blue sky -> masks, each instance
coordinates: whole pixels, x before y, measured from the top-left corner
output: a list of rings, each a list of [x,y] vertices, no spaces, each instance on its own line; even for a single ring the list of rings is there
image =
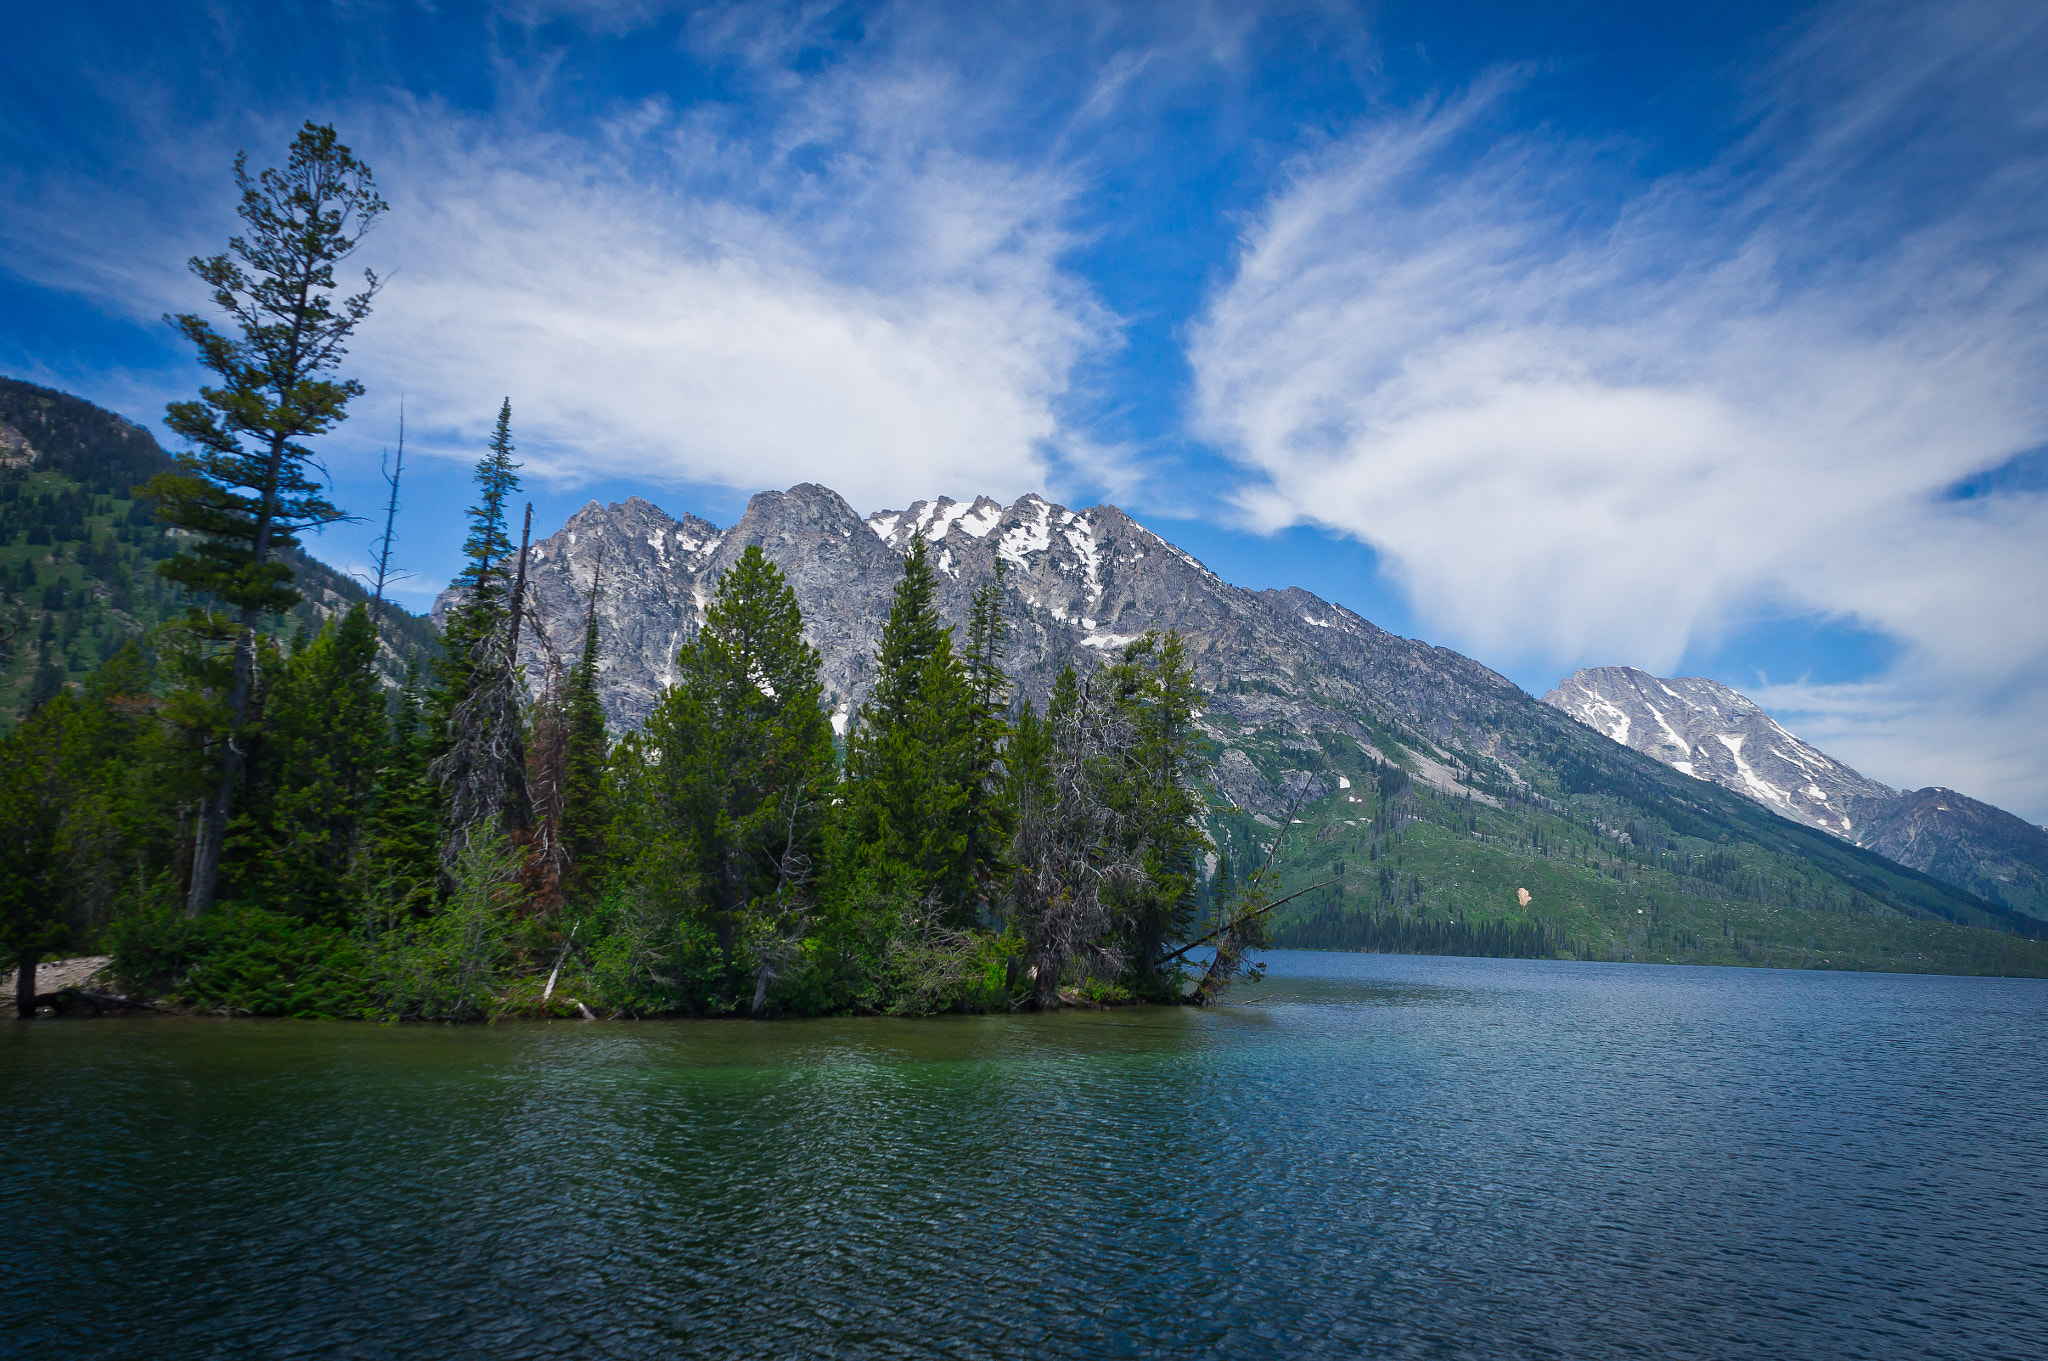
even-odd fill
[[[1537,693],[1580,664],[1716,676],[1759,698],[1804,736],[1890,784],[1946,784],[2048,818],[2048,363],[2048,10],[2036,3],[1642,6],[1602,4],[416,4],[16,5],[0,65],[0,371],[63,387],[150,422],[199,378],[160,315],[205,305],[182,263],[232,232],[231,156],[275,160],[302,119],[330,120],[378,174],[393,209],[360,255],[389,281],[351,359],[370,391],[325,449],[340,501],[372,516],[404,396],[410,466],[399,553],[420,603],[452,572],[469,465],[506,393],[543,529],[585,501],[634,493],[729,524],[754,490],[816,479],[867,511],[937,494],[1114,501],[1244,585],[1303,585],[1399,632],[1468,651]],[[333,530],[316,547],[337,564],[361,563],[374,526]]]

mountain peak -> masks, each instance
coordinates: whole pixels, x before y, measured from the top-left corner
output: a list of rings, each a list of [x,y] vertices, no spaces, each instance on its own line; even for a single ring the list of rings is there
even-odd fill
[[[1863,775],[1794,736],[1748,697],[1717,681],[1703,678],[1660,678],[1628,665],[1578,670],[1541,699],[1618,742],[1693,777],[1720,785],[1785,817],[1814,827],[2031,915],[2048,916],[2048,832],[1978,800],[1941,788],[1902,793]]]
[[[1606,666],[1579,670],[1541,698],[1614,740],[1649,755],[1686,774],[1722,785],[1785,816],[1852,840],[1856,826],[1853,804],[1860,799],[1883,799],[1895,793],[1798,739],[1747,697],[1718,682],[1703,678],[1660,678],[1630,666]]]

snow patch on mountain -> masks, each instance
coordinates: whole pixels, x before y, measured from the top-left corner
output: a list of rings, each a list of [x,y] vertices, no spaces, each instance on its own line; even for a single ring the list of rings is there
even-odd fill
[[[1017,509],[1035,515],[1035,521],[1018,525],[1005,532],[999,540],[998,552],[1006,560],[1019,566],[1029,567],[1031,558],[1050,549],[1052,542],[1052,505],[1035,496],[1030,496],[1019,502]]]
[[[1690,776],[1718,784],[1786,816],[1852,840],[1857,826],[1849,806],[1859,799],[1889,799],[1895,793],[1801,741],[1740,692],[1704,678],[1660,679],[1629,667],[1601,667],[1578,671],[1542,699],[1618,742],[1641,751]]]

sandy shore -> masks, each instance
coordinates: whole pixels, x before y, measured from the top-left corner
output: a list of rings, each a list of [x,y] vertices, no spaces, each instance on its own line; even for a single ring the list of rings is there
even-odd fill
[[[60,960],[45,960],[37,968],[35,980],[38,995],[55,992],[63,988],[83,984],[111,963],[111,956],[84,956]],[[0,980],[0,994],[11,1006],[15,991],[17,970],[10,968]]]

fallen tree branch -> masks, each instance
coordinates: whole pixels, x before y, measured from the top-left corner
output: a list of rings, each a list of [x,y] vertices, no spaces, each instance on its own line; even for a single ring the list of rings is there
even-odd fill
[[[572,929],[566,942],[556,961],[550,974],[541,1000],[544,1005],[551,997],[563,964],[571,947],[576,934],[582,924],[578,922]]]
[[[1180,958],[1189,952],[1228,932],[1305,894],[1338,882],[1334,879],[1306,887],[1273,902],[1254,909],[1211,931],[1159,960],[1157,965],[1161,967]]]

